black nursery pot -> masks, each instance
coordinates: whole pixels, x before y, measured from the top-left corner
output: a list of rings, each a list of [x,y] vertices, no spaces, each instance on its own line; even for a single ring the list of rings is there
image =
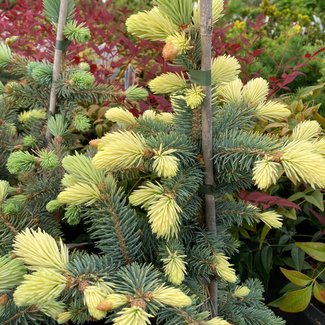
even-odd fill
[[[306,310],[300,313],[285,313],[278,310],[274,310],[277,315],[281,317],[286,321],[286,325],[325,325],[325,315],[318,307],[311,303],[307,308]]]
[[[323,312],[313,304],[310,304],[307,309],[303,312],[304,317],[305,316],[307,323],[304,324],[320,325],[324,325],[325,323],[325,313]],[[298,324],[302,324],[304,323],[300,323]]]

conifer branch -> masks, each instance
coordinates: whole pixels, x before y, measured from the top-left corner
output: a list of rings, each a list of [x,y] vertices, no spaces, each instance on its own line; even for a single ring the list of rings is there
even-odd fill
[[[119,218],[118,214],[115,211],[113,207],[108,205],[109,212],[114,224],[114,226],[118,240],[118,243],[122,253],[124,259],[126,264],[128,264],[130,263],[130,259],[127,245],[124,237]]]
[[[13,322],[25,316],[25,314],[27,314],[36,313],[40,311],[33,305],[28,307],[14,315],[10,318],[3,322],[2,325],[8,325],[13,324]]]
[[[202,105],[202,146],[205,168],[204,184],[209,188],[213,188],[214,184],[214,174],[212,156],[212,119],[211,96],[211,85],[209,86],[204,86],[203,89],[205,94],[205,98]],[[212,39],[212,0],[200,0],[200,22],[201,44],[202,53],[201,62],[201,67],[202,71],[211,71],[211,61]],[[216,216],[214,195],[208,192],[205,196],[205,209],[207,230],[213,234],[217,234],[216,223]],[[215,279],[211,279],[209,286],[212,316],[216,316],[218,311],[217,293],[217,284]]]
[[[0,214],[0,218],[1,218],[3,223],[10,231],[13,235],[14,236],[16,236],[19,232],[14,226],[13,224],[8,221],[8,217],[6,215]]]

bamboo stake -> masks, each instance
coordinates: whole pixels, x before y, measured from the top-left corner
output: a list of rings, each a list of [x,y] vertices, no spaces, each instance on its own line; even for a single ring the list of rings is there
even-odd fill
[[[56,93],[56,82],[60,76],[62,63],[63,54],[64,50],[56,45],[55,50],[53,67],[52,82],[50,96],[49,109],[48,111],[50,116],[54,115],[56,110],[56,102],[57,98]],[[68,5],[69,0],[60,0],[60,9],[58,22],[57,29],[56,42],[57,44],[64,41],[64,36],[63,32],[67,17]],[[47,128],[46,136],[47,142],[50,143],[51,136]]]
[[[211,97],[211,85],[203,87],[206,96],[202,106],[202,146],[205,168],[205,177],[204,179],[206,187],[209,189],[214,187],[214,173],[212,155],[212,120]],[[211,71],[212,32],[212,0],[200,0],[200,22],[201,44],[202,51],[201,64],[201,69],[204,71]],[[208,232],[215,234],[217,234],[216,222],[215,199],[210,190],[205,195],[205,208],[206,224]],[[216,316],[218,312],[218,303],[217,299],[218,293],[216,279],[211,279],[209,286],[209,290],[212,316]]]

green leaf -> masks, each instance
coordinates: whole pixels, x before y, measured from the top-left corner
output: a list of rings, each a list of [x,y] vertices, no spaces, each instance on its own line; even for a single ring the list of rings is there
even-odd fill
[[[289,270],[280,267],[281,272],[286,276],[286,278],[294,284],[300,286],[305,286],[309,284],[310,284],[313,279],[302,273],[295,270]]]
[[[279,307],[282,302],[284,298],[284,296],[281,297],[269,303],[268,306],[271,307],[279,308]]]
[[[323,195],[320,190],[316,190],[310,195],[305,195],[305,200],[310,203],[312,204],[322,211],[324,211],[324,202]]]
[[[316,260],[321,262],[325,262],[325,243],[315,242],[295,242],[296,246],[300,248],[304,251],[310,256]]]
[[[313,294],[316,299],[324,304],[325,304],[325,288],[324,288],[317,282],[316,281],[313,287]]]
[[[271,228],[266,225],[263,226],[265,227],[263,227],[259,241],[259,249],[261,250],[265,239]]]
[[[309,96],[313,96],[314,94],[314,92],[316,92],[320,90],[324,87],[325,84],[324,83],[316,86],[311,86],[303,88],[298,91],[298,95],[300,98],[304,98]]]
[[[292,209],[281,209],[277,210],[279,213],[283,215],[289,219],[293,220],[297,220],[296,209],[294,208],[290,208]]]
[[[301,192],[298,192],[292,195],[287,199],[290,201],[295,201],[297,200],[305,197],[305,193]]]
[[[262,249],[261,254],[261,261],[264,268],[267,273],[269,273],[271,269],[272,266],[273,252],[272,248],[270,246],[266,246]]]
[[[305,253],[301,250],[299,249],[295,246],[293,246],[291,250],[291,254],[294,265],[294,268],[300,271],[302,270],[305,257]]]
[[[284,296],[282,301],[279,303],[279,307],[282,311],[295,313],[296,312],[300,312],[306,309],[310,302],[312,293],[312,285],[302,289],[289,292]]]
[[[245,229],[241,228],[240,227],[239,231],[241,235],[245,238],[250,239],[250,235],[249,234]]]
[[[285,294],[285,293],[301,289],[301,287],[294,284],[290,282],[288,282],[280,291],[281,294]]]

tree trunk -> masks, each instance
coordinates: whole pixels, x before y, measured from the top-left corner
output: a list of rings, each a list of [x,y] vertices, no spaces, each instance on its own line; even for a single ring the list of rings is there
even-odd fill
[[[205,184],[207,191],[205,195],[205,206],[206,224],[208,232],[215,234],[217,234],[216,221],[215,200],[212,191],[214,184],[214,171],[212,157],[212,120],[211,97],[211,84],[203,87],[206,96],[202,106],[202,146],[205,168]],[[200,22],[201,44],[202,51],[201,66],[202,71],[211,73],[211,61],[212,39],[212,0],[200,0]],[[209,289],[212,316],[216,316],[218,312],[217,291],[217,283],[215,278],[210,280]]]
[[[62,43],[64,40],[64,36],[63,32],[66,22],[67,17],[68,5],[69,0],[61,0],[60,5],[60,10],[57,28],[56,43],[54,58],[53,69],[52,82],[50,96],[49,109],[48,111],[50,116],[54,115],[56,110],[56,98],[57,100],[56,91],[56,82],[58,79],[61,72],[62,59],[64,51],[62,47]],[[49,143],[51,136],[48,129],[47,130],[46,137]]]

